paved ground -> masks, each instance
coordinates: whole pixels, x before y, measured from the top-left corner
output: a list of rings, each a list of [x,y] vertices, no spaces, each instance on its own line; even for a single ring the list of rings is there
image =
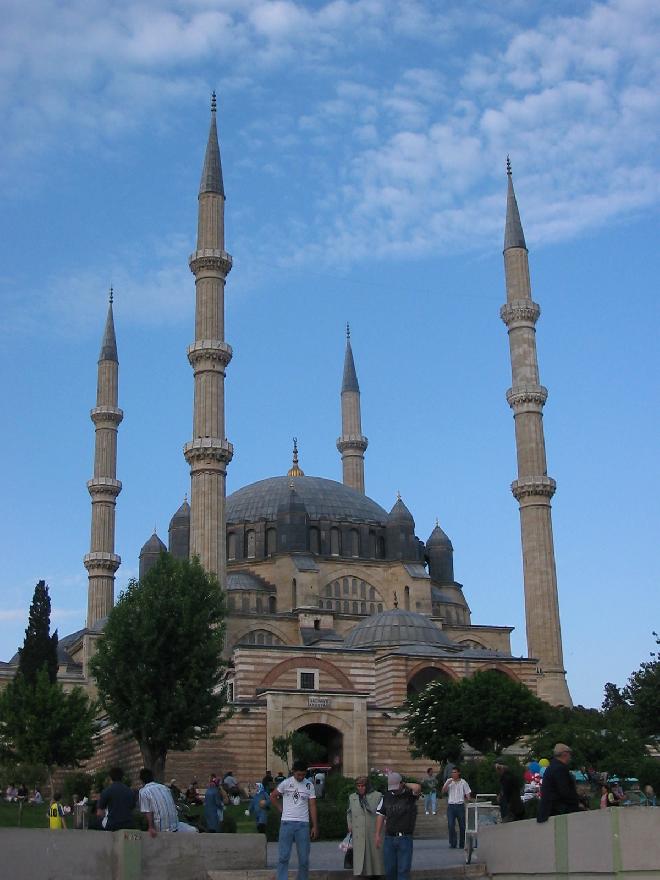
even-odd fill
[[[449,848],[447,840],[438,840],[423,839],[414,841],[413,858],[413,869],[429,869],[439,867],[448,867],[465,864],[465,854],[463,850]],[[311,843],[310,864],[310,869],[339,870],[343,868],[343,854],[338,847],[338,842],[328,841],[320,841]],[[275,868],[277,861],[277,843],[268,843],[267,850],[268,868]],[[291,868],[297,865],[297,859],[294,845],[290,863]],[[347,870],[347,877],[353,876]]]

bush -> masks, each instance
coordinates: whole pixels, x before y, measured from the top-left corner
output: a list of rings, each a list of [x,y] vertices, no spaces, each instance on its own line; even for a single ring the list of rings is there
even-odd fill
[[[233,834],[237,833],[237,823],[235,817],[225,812],[223,818],[221,829],[222,833],[228,833]]]
[[[660,793],[660,759],[647,757],[641,761],[637,775],[642,790],[647,785],[651,785],[656,793]]]
[[[355,792],[355,779],[350,777],[346,777],[338,773],[331,772],[327,775],[326,780],[324,798],[318,801],[318,803],[325,801],[342,806],[345,812],[348,805],[348,800],[351,793]]]
[[[498,775],[495,769],[496,756],[488,755],[483,758],[466,761],[461,766],[462,775],[469,784],[473,794],[497,794],[500,789],[500,783]],[[506,756],[505,761],[509,769],[515,777],[519,785],[521,792],[523,787],[523,769],[518,760],[512,756]]]
[[[70,803],[74,794],[78,795],[79,799],[90,796],[92,789],[93,778],[90,774],[80,771],[65,774],[62,784],[61,789],[64,801]]]
[[[281,815],[278,809],[272,806],[267,813],[266,833],[267,841],[272,842],[278,840],[280,827]]]
[[[22,763],[12,763],[0,765],[0,787],[3,793],[9,783],[14,782],[17,786],[23,783],[28,787],[31,796],[35,786],[42,790],[47,781],[47,771],[45,767],[41,765]]]
[[[319,829],[319,839],[324,840],[340,840],[347,834],[346,811],[346,803],[340,804],[326,800],[317,801]]]

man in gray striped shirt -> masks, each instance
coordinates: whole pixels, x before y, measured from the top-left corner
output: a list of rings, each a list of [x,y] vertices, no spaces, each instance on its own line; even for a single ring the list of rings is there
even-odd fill
[[[140,778],[144,785],[139,792],[139,810],[146,815],[149,835],[153,838],[160,832],[198,832],[195,827],[179,821],[175,805],[169,788],[161,783],[155,782],[152,771],[145,767],[140,772]]]

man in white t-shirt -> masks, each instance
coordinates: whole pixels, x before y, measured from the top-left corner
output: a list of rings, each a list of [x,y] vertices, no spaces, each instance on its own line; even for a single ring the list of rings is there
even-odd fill
[[[316,798],[314,786],[311,780],[306,778],[306,764],[300,760],[293,763],[292,775],[280,783],[272,792],[270,796],[271,802],[282,814],[279,836],[278,855],[277,880],[287,880],[289,862],[292,846],[295,840],[298,858],[298,880],[308,880],[310,840],[318,838],[318,828]]]
[[[448,793],[448,803],[447,814],[449,838],[449,846],[455,849],[457,845],[457,838],[455,825],[458,821],[460,837],[459,845],[462,849],[465,844],[465,802],[471,798],[471,789],[467,782],[462,778],[459,767],[452,767],[451,776],[444,784],[442,788],[442,794]]]

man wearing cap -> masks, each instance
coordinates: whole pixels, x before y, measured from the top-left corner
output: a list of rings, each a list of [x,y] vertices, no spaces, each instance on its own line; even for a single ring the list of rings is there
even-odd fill
[[[537,818],[537,822],[545,822],[549,817],[578,811],[583,808],[579,801],[575,781],[569,769],[572,753],[570,747],[563,743],[557,743],[554,748],[552,760],[542,777],[540,801]]]
[[[503,757],[498,757],[495,762],[495,770],[499,777],[500,785],[500,789],[498,797],[502,822],[509,822],[524,819],[524,806],[521,799],[520,792],[520,787],[514,775]]]
[[[383,844],[383,857],[387,880],[409,880],[412,861],[413,845],[413,835],[417,813],[417,801],[421,792],[421,786],[416,783],[404,783],[400,774],[392,771],[387,777],[387,790],[381,799],[376,811],[376,832],[375,843],[377,848]]]

